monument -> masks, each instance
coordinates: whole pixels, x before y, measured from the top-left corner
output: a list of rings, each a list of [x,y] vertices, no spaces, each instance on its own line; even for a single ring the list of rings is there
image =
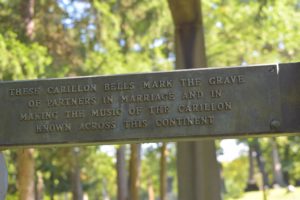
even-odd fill
[[[0,83],[0,118],[0,148],[33,147],[52,145],[107,144],[139,142],[188,140],[206,138],[222,138],[245,137],[265,135],[295,134],[300,132],[300,63],[292,63],[290,64],[277,64],[253,66],[184,70],[175,71],[108,76],[95,76],[71,78],[21,81],[9,81]]]

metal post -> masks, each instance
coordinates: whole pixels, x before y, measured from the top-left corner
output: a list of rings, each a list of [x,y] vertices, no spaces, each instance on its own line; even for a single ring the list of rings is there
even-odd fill
[[[6,165],[4,157],[4,156],[0,151],[0,200],[4,200],[5,198],[8,186],[8,174]]]
[[[214,140],[207,140],[205,141],[183,142],[179,142],[177,146],[177,161],[178,183],[178,199],[209,200],[207,199],[220,200],[221,198],[221,190],[220,177],[218,165],[216,158],[216,153]],[[184,1],[178,0],[169,0],[169,4],[175,26],[176,61],[176,69],[186,68],[185,69],[201,67],[206,67],[207,65],[205,49],[204,30],[202,19],[201,0],[188,0]]]

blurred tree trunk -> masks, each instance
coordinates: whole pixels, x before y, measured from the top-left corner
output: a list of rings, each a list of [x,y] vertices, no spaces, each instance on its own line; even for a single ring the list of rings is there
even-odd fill
[[[32,40],[34,35],[34,30],[35,26],[34,19],[34,12],[35,0],[23,0],[19,2],[21,2],[20,9],[21,15],[23,19],[23,24],[25,32],[25,37],[26,35],[27,39]]]
[[[289,171],[287,165],[288,167],[290,162],[291,164],[290,148],[290,144],[289,142],[285,145],[284,150],[284,156],[283,160],[284,158],[283,162],[286,163],[285,168],[283,172],[284,180],[287,185],[290,185],[290,182],[289,177],[290,179]]]
[[[254,151],[253,146],[252,144],[248,142],[249,146],[248,157],[249,162],[248,177],[247,184],[245,190],[246,191],[255,191],[259,190],[259,189],[256,183],[254,176],[254,160],[253,155],[254,157]]]
[[[161,148],[160,168],[160,200],[167,200],[167,193],[166,195],[167,189],[167,165],[166,161],[167,157],[167,144],[164,142],[163,141]]]
[[[116,164],[117,172],[117,199],[120,200],[126,200],[127,198],[127,194],[128,188],[127,184],[128,184],[127,178],[126,161],[125,159],[126,147],[125,145],[122,145],[117,148],[116,156],[117,160]]]
[[[34,180],[35,170],[34,153],[34,149],[18,149],[17,152],[17,172],[18,176],[17,180],[19,192],[19,200],[35,200],[35,187]],[[24,40],[30,41],[33,39],[34,29],[34,12],[35,0],[24,0],[20,2],[20,12],[23,19],[23,27],[25,34]]]
[[[130,170],[129,183],[130,181],[129,188],[130,186],[129,193],[129,200],[139,200],[139,193],[140,183],[139,179],[140,175],[140,167],[141,157],[140,159],[141,144],[131,144],[130,147],[131,147],[130,164]]]
[[[268,174],[266,173],[265,166],[265,161],[262,155],[262,153],[258,138],[255,138],[254,141],[254,147],[256,154],[256,158],[258,165],[259,168],[262,175],[263,181],[263,187],[267,187],[271,186],[269,184]]]
[[[79,156],[79,148],[77,147],[73,147],[75,148],[71,148],[72,162],[71,176],[72,194],[72,199],[75,200],[83,200],[83,193],[81,181],[80,174]]]
[[[221,199],[221,189],[219,168],[216,159],[216,152],[214,140],[205,140],[207,141],[185,142],[178,142],[177,149],[177,166],[179,195],[178,199],[182,200],[186,199],[197,200],[206,200],[210,199],[217,200]],[[184,1],[178,0],[168,0],[172,16],[175,26],[175,40],[176,62],[176,68],[179,69],[185,68],[187,69],[207,66],[204,35],[204,29],[202,19],[201,0],[188,0]]]
[[[129,192],[127,196],[128,200],[138,200],[139,198],[139,193],[140,183],[139,179],[140,173],[140,167],[141,157],[140,159],[141,144],[132,144],[130,145],[130,149],[129,174]],[[128,32],[128,28],[126,27],[130,26],[127,16],[128,12],[130,6],[133,6],[134,2],[129,1],[127,2],[120,0],[117,1],[118,13],[119,15],[121,20],[120,25],[120,36],[119,36],[122,41],[124,41],[124,45],[122,45],[121,51],[123,55],[129,54],[128,53],[133,46],[134,44],[132,35]],[[124,62],[127,63],[127,59],[125,59]]]
[[[220,176],[221,186],[220,185],[221,189],[221,191],[224,195],[227,191],[227,190],[224,177],[223,166],[221,163],[217,163],[219,164],[219,172]]]
[[[254,177],[254,166],[253,155],[254,153],[252,145],[249,145],[249,150],[248,155],[249,153],[248,157],[249,155],[249,172],[248,183],[253,184],[255,182]]]
[[[35,189],[34,176],[35,172],[34,159],[34,150],[32,149],[20,149],[18,150],[17,151],[17,182],[19,193],[19,200],[34,200],[35,198],[35,192],[34,187]]]
[[[41,172],[38,172],[37,175],[36,190],[36,196],[35,200],[43,200],[44,198],[44,184],[43,177]]]
[[[272,137],[274,138],[270,138],[272,147],[272,166],[274,181],[273,179],[273,184],[277,184],[282,187],[286,186],[286,184],[283,177],[282,169],[279,155],[278,148],[276,140],[276,138]]]
[[[155,195],[153,185],[152,178],[150,177],[149,176],[147,185],[148,191],[148,200],[155,200]]]

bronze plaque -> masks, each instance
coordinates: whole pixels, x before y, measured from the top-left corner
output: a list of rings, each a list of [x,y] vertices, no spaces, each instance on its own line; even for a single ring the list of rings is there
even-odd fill
[[[73,78],[4,82],[0,83],[0,146],[4,147],[15,146],[34,146],[56,144],[104,143],[120,143],[184,139],[200,137],[211,138],[215,137],[238,136],[251,134],[255,135],[273,132],[271,123],[281,121],[281,115],[277,65],[266,65],[262,66],[184,70],[168,72],[106,76],[96,76]]]

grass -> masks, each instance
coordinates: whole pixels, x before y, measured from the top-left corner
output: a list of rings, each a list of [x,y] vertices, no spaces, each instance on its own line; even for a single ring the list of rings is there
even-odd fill
[[[252,192],[248,192],[243,195],[243,197],[236,199],[238,200],[299,200],[300,198],[300,188],[295,188],[297,189],[293,192],[287,192],[287,189],[285,188],[280,188],[276,189],[271,189],[266,192],[267,196],[267,198],[265,199],[263,197],[263,193],[262,191]]]

